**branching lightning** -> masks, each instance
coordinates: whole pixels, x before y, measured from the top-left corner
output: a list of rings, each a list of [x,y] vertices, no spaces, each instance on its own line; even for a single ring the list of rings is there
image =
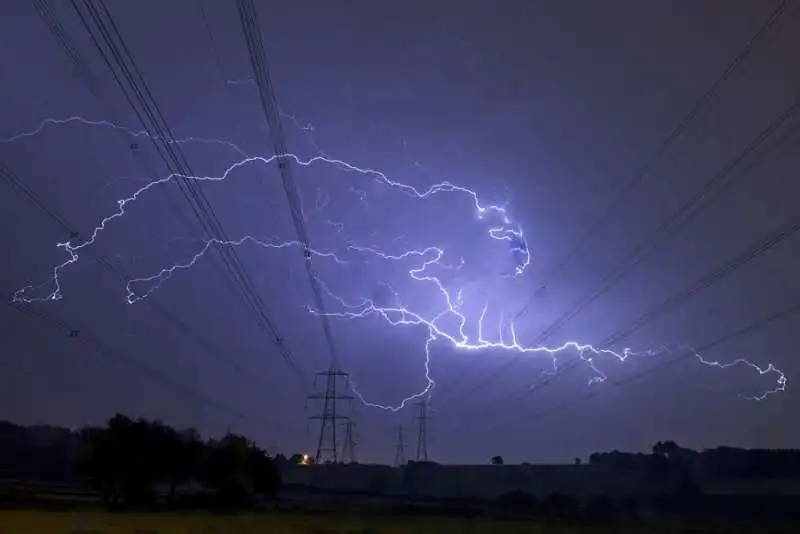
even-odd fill
[[[318,279],[326,295],[339,309],[325,314],[344,321],[377,317],[393,327],[418,327],[425,330],[425,386],[393,406],[367,401],[352,382],[353,391],[365,405],[393,412],[399,411],[411,401],[431,394],[436,384],[431,374],[431,352],[434,342],[443,342],[458,350],[469,351],[499,350],[530,355],[541,354],[551,358],[553,374],[558,370],[557,356],[574,352],[595,373],[589,383],[604,382],[607,376],[597,366],[597,357],[612,357],[623,363],[631,356],[650,356],[674,351],[665,347],[641,351],[626,349],[615,351],[573,341],[555,347],[527,346],[518,341],[514,323],[506,324],[501,310],[497,326],[485,325],[489,302],[484,303],[475,324],[471,325],[464,307],[463,287],[450,290],[435,273],[435,269],[455,269],[461,266],[444,263],[445,249],[436,245],[407,250],[384,250],[380,247],[359,245],[348,239],[344,248],[348,254],[355,254],[386,262],[402,262],[408,269],[409,280],[427,289],[438,303],[438,312],[426,313],[403,304],[402,294],[389,284],[385,285],[392,295],[392,303],[384,304],[367,297],[350,300],[336,294],[324,280]],[[218,145],[232,150],[240,157],[221,174],[212,176],[189,176],[173,174],[149,181],[130,195],[117,201],[117,210],[101,219],[85,240],[74,238],[56,244],[67,254],[66,260],[54,267],[51,277],[41,284],[25,286],[14,293],[14,300],[28,302],[62,299],[62,273],[70,266],[78,262],[82,251],[89,248],[114,221],[125,216],[130,205],[159,186],[178,180],[217,182],[229,179],[235,171],[251,165],[268,165],[280,158],[291,158],[298,166],[330,165],[379,182],[411,198],[423,201],[436,195],[453,194],[469,196],[477,217],[500,221],[487,229],[489,239],[506,242],[515,266],[509,278],[517,278],[524,274],[531,260],[526,238],[520,226],[512,220],[504,205],[483,204],[474,190],[445,181],[422,189],[390,179],[381,171],[356,165],[324,154],[305,159],[292,153],[268,156],[250,156],[232,142],[215,139],[189,137],[165,141],[173,143],[198,143]],[[204,239],[196,254],[152,274],[128,280],[126,300],[131,304],[148,297],[176,273],[189,269],[214,247],[239,246],[247,243],[274,250],[304,246],[298,241],[273,238],[263,239],[248,235],[235,240]],[[148,137],[148,132],[132,130],[105,120],[91,120],[76,116],[63,119],[45,119],[36,129],[3,139],[0,143],[11,143],[36,136],[49,127],[74,123],[123,131],[133,138]],[[741,358],[727,363],[710,360],[687,346],[683,349],[691,352],[704,365],[721,369],[737,366],[751,367],[761,375],[772,374],[777,376],[775,388],[748,398],[759,401],[786,388],[786,375],[771,364],[765,368]],[[306,250],[305,254],[346,266],[350,261],[341,254],[331,250]],[[322,209],[331,201],[325,190],[317,189],[317,209]],[[358,196],[360,202],[364,203],[368,192],[351,185],[349,190]],[[327,224],[341,235],[345,224],[328,220]],[[319,310],[307,305],[307,312],[320,315]],[[477,334],[469,335],[467,326],[474,326]],[[400,238],[394,238],[390,246],[397,246]],[[303,130],[314,130],[310,124]],[[496,334],[487,334],[491,328]]]
[[[0,144],[7,144],[27,138],[34,137],[44,131],[48,126],[59,125],[64,125],[72,123],[79,123],[86,126],[105,127],[124,132],[133,138],[140,138],[144,137],[149,139],[158,140],[159,136],[152,136],[146,131],[136,131],[126,127],[119,125],[107,120],[90,120],[77,115],[62,119],[46,118],[40,123],[38,127],[30,131],[20,133],[4,139],[0,139]],[[179,144],[194,143],[208,144],[226,146],[234,150],[242,157],[247,157],[246,153],[234,143],[222,140],[193,137],[188,137],[180,139],[166,139],[166,142]]]

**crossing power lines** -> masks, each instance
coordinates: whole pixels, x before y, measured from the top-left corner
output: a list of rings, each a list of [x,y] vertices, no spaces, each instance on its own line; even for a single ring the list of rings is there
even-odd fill
[[[672,295],[656,306],[646,311],[630,323],[607,337],[597,348],[604,349],[609,347],[710,287],[776,246],[800,232],[800,217],[780,226],[746,249],[736,254],[687,285],[683,290]],[[723,336],[720,340],[703,345],[699,350],[689,353],[693,355],[701,350],[708,350],[721,343],[747,333],[796,312],[798,308],[794,307]],[[523,388],[517,392],[516,399],[535,393],[565,374],[578,368],[585,363],[579,356],[533,386]]]
[[[273,384],[266,379],[241,366],[234,360],[223,353],[216,345],[193,329],[182,319],[165,306],[155,296],[146,300],[150,307],[155,311],[166,321],[198,346],[202,348],[206,354],[219,362],[242,378],[256,383],[263,387],[273,388]],[[0,163],[0,179],[8,184],[20,193],[38,210],[49,217],[55,224],[69,235],[74,235],[77,231],[56,208],[47,202],[27,184],[19,178],[13,170]],[[124,282],[129,279],[121,269],[104,257],[100,256],[97,260],[100,266],[112,275]]]
[[[340,364],[317,274],[312,261],[311,246],[302,211],[302,206],[293,173],[293,160],[288,156],[289,152],[263,43],[261,37],[261,30],[255,6],[252,0],[237,0],[237,5],[255,81],[258,88],[261,105],[268,124],[274,152],[277,156],[278,166],[296,234],[299,241],[304,245],[304,263],[318,314],[333,367],[337,369]]]
[[[754,321],[738,329],[727,332],[708,342],[691,350],[686,350],[677,356],[665,360],[654,366],[612,382],[592,389],[583,394],[551,407],[527,413],[522,418],[526,423],[560,411],[567,408],[581,403],[588,399],[605,393],[609,391],[632,383],[667,367],[693,357],[698,353],[702,354],[725,343],[752,333],[779,321],[793,316],[800,315],[800,301],[786,308]],[[490,429],[486,432],[495,435],[519,423],[515,422],[509,422]]]
[[[256,9],[252,0],[238,0],[237,4],[241,23],[255,82],[258,89],[260,101],[269,128],[273,149],[277,157],[278,167],[296,235],[304,248],[303,261],[330,358],[330,366],[323,374],[327,375],[324,409],[324,413],[336,414],[336,403],[342,396],[336,393],[336,376],[346,374],[341,371],[341,364],[332,332],[319,282],[319,278],[313,263],[312,248],[305,224],[301,199],[298,193],[293,171],[293,160],[288,155],[287,141],[285,135],[263,43],[261,37],[261,30]],[[326,441],[326,434],[330,434],[329,439],[333,441],[332,456],[334,463],[338,460],[336,445],[336,420],[335,414],[330,425],[331,418],[326,416],[321,417],[316,458],[318,463]]]
[[[171,142],[175,137],[158,104],[148,86],[132,54],[120,33],[111,14],[102,0],[70,0],[73,8],[92,41],[148,136],[154,148],[170,174],[178,178],[175,183],[208,237],[219,241],[229,241],[225,229],[199,183],[188,178],[195,175],[188,161],[176,143]],[[251,310],[259,327],[269,338],[285,362],[302,382],[307,382],[310,376],[293,355],[268,312],[262,299],[236,252],[232,247],[218,246],[217,249],[224,264],[235,281],[240,294]]]
[[[758,133],[750,143],[730,159],[693,194],[664,218],[659,226],[638,242],[630,252],[606,272],[595,288],[584,294],[570,307],[562,313],[537,336],[532,344],[540,345],[607,292],[634,268],[646,260],[661,245],[694,220],[696,216],[704,211],[773,152],[790,140],[794,140],[800,126],[796,119],[800,105],[800,94],[796,94],[794,100],[768,126]],[[786,6],[784,1],[748,43],[744,50],[738,54],[729,67],[680,124],[689,124],[716,91],[721,83],[727,79],[758,42],[783,14]],[[477,384],[445,403],[456,403],[488,385],[523,360],[525,354],[519,354],[496,369]],[[517,314],[514,320],[518,319],[532,302],[532,297],[521,312]],[[678,134],[684,130],[683,126],[675,130]]]
[[[10,294],[0,293],[0,299],[20,313],[37,318],[42,322],[66,333],[78,343],[88,348],[98,350],[111,357],[109,361],[120,364],[152,380],[164,384],[169,390],[243,420],[256,423],[261,427],[274,428],[283,426],[271,421],[267,421],[248,413],[236,409],[187,385],[175,380],[124,351],[115,349],[104,342],[89,328],[73,324],[68,322],[52,311],[45,311],[25,302],[13,302]]]
[[[542,283],[516,315],[511,322],[515,322],[526,314],[535,301],[542,293],[564,270],[567,265],[572,262],[590,239],[619,211],[628,195],[649,176],[674,142],[693,124],[696,119],[706,108],[721,88],[733,75],[750,55],[782,19],[788,7],[788,0],[783,0],[737,54],[731,60],[722,73],[681,119],[645,162],[633,171],[631,176],[611,202],[592,222],[578,239],[572,244],[567,253],[544,278]]]
[[[772,138],[800,109],[800,95],[797,99],[762,131],[740,152],[731,159],[694,194],[664,218],[659,226],[640,241],[628,255],[606,274],[594,290],[586,294],[574,305],[560,316],[537,337],[536,343],[542,343],[608,291],[629,272],[648,258],[657,247],[690,222],[733,185],[737,179],[745,175],[761,160],[759,151],[769,154],[773,149],[792,137],[800,127],[800,123],[795,124],[784,133],[772,147],[765,146]],[[751,156],[757,157],[750,165],[741,166]]]

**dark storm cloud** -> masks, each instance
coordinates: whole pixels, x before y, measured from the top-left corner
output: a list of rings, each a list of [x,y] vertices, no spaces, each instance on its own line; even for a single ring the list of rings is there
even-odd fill
[[[773,132],[769,127],[797,98],[800,11],[793,3],[779,14],[673,141],[662,144],[781,4],[673,3],[365,2],[273,2],[259,6],[259,18],[290,149],[303,162],[321,153],[424,191],[436,183],[450,182],[477,192],[482,203],[505,206],[513,223],[506,228],[495,213],[479,219],[471,196],[454,190],[421,200],[371,174],[324,162],[294,167],[305,221],[316,249],[337,254],[313,258],[326,289],[347,300],[328,299],[329,312],[364,310],[358,304],[414,309],[428,318],[443,310],[442,296],[432,284],[409,276],[425,257],[379,258],[433,246],[444,249],[442,263],[419,272],[442,279],[469,321],[464,334],[511,343],[511,319],[520,344],[534,346],[545,331],[547,344],[616,342],[611,349],[669,349],[628,358],[599,355],[591,362],[609,381],[586,386],[597,375],[588,364],[570,367],[578,351],[565,351],[556,362],[572,371],[553,377],[550,357],[501,349],[455,350],[441,334],[430,346],[433,389],[432,457],[442,461],[482,461],[499,452],[508,460],[560,461],[601,449],[642,449],[665,437],[696,448],[718,444],[779,447],[798,439],[779,422],[798,405],[790,382],[797,371],[792,314],[716,344],[712,342],[788,307],[799,299],[797,238],[788,238],[619,340],[615,336],[797,217],[797,119],[792,110]],[[327,367],[329,357],[313,306],[299,246],[273,247],[295,236],[276,166],[255,161],[202,188],[229,237],[242,243],[204,249],[207,240],[172,180],[144,193],[62,272],[63,299],[34,306],[83,331],[77,340],[58,326],[3,305],[3,418],[77,425],[106,417],[114,410],[159,417],[214,433],[236,428],[292,452],[314,446],[305,426],[304,396],[312,392],[310,375]],[[0,7],[1,138],[37,130],[43,120],[76,117],[118,125],[67,121],[0,145],[2,164],[9,171],[0,187],[4,294],[43,280],[67,257],[56,242],[81,241],[133,191],[168,174],[142,129],[72,8],[53,2],[45,14],[20,1]],[[246,155],[270,155],[269,129],[261,111],[235,3],[153,2],[106,3],[193,172],[216,177]],[[426,326],[390,326],[409,317],[396,310],[385,315],[331,322],[344,367],[368,401],[392,405],[425,388]],[[241,298],[220,259],[226,248],[236,253],[302,373],[294,373]],[[390,461],[395,427],[413,414],[360,407],[363,460]],[[740,398],[775,388],[777,375],[741,365],[723,369],[701,364],[684,346],[710,346],[707,361],[772,363],[788,375],[789,389],[757,403]],[[603,219],[614,198],[663,144],[652,168]],[[177,385],[115,363],[122,350]],[[67,35],[93,73],[90,80],[66,54],[58,30]],[[659,227],[704,190],[678,225]],[[133,306],[125,304],[126,280],[139,295],[158,288]],[[152,277],[197,255],[193,267]],[[456,334],[458,318],[449,316],[440,327]],[[642,242],[653,248],[625,262]],[[506,234],[520,224],[525,238]],[[201,395],[181,393],[181,383]]]

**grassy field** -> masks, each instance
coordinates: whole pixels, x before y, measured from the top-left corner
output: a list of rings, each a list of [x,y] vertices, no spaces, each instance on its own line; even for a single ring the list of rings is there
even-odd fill
[[[624,534],[647,531],[624,531],[618,527],[600,528],[492,521],[488,519],[462,519],[407,517],[354,517],[301,515],[249,514],[220,516],[198,513],[135,514],[94,512],[60,512],[0,510],[0,534],[402,534],[425,534],[444,533],[461,534],[476,533],[540,534],[549,533]]]

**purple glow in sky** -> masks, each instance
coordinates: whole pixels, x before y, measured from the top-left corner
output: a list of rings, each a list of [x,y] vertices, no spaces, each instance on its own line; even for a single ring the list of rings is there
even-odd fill
[[[506,303],[517,279],[523,276],[531,260],[523,229],[514,223],[505,206],[485,203],[476,191],[445,181],[419,188],[390,179],[381,171],[359,167],[349,161],[318,155],[305,160],[294,154],[249,156],[231,141],[187,137],[167,140],[171,143],[207,143],[232,148],[245,157],[233,162],[219,175],[188,176],[175,173],[153,179],[117,201],[117,210],[102,218],[86,239],[57,243],[69,257],[55,267],[50,281],[17,289],[13,300],[28,303],[62,299],[62,272],[78,262],[82,251],[92,246],[117,220],[126,216],[132,204],[157,189],[183,179],[199,182],[231,182],[251,166],[275,164],[279,158],[288,158],[300,167],[326,164],[351,176],[324,176],[324,182],[313,186],[318,201],[313,211],[326,222],[319,228],[310,228],[316,235],[329,229],[322,241],[331,245],[308,250],[310,258],[328,260],[342,271],[334,275],[343,290],[332,290],[325,270],[320,271],[320,281],[335,310],[326,315],[348,321],[377,315],[396,328],[423,326],[425,387],[394,404],[382,404],[368,400],[353,386],[354,392],[366,406],[397,412],[413,400],[431,396],[436,382],[431,374],[431,343],[442,340],[456,349],[472,351],[495,349],[550,357],[553,374],[560,372],[557,356],[574,351],[594,373],[589,385],[608,379],[595,362],[608,356],[623,362],[630,356],[656,356],[674,352],[666,347],[636,351],[626,348],[616,351],[573,340],[555,346],[523,345],[517,338],[514,322],[503,324],[503,316],[512,314]],[[283,237],[264,239],[249,234],[229,240],[207,239],[194,254],[162,268],[156,273],[132,278],[126,285],[126,302],[131,305],[147,297],[178,272],[190,269],[215,246],[236,247],[249,244],[271,249],[303,248],[303,243]],[[742,358],[729,363],[709,360],[696,351],[695,356],[702,364],[723,369],[739,365],[750,367],[759,375],[774,374],[776,386],[746,398],[757,401],[786,389],[786,375],[770,363],[763,367]],[[63,119],[47,118],[36,128],[0,141],[9,144],[37,135],[45,128],[75,122],[83,126],[112,128],[126,132],[134,139],[144,134],[107,121],[75,117]],[[363,283],[375,284],[383,280],[392,294],[392,303],[376,303]],[[369,227],[370,245],[345,236]],[[467,203],[449,199],[444,203],[436,203],[437,198],[454,195],[466,197]],[[403,236],[415,236],[405,247],[395,242]],[[346,268],[355,263],[362,276],[352,276]],[[312,315],[320,312],[311,305],[304,305]],[[358,223],[342,219],[349,212]],[[683,345],[679,350],[695,352],[693,348]],[[507,341],[502,333],[507,326],[510,332]],[[363,284],[352,284],[354,277]]]
[[[799,372],[795,307],[800,298],[797,200],[799,7],[776,0],[732,7],[723,1],[646,6],[632,0],[558,3],[406,2],[297,3],[278,0],[257,6],[286,140],[312,248],[306,252],[295,233],[235,6],[203,0],[104,2],[137,69],[128,80],[104,42],[94,43],[79,15],[92,24],[84,0],[75,5],[15,0],[0,5],[0,123],[2,291],[10,296],[2,311],[1,418],[75,426],[104,419],[115,410],[197,427],[208,435],[234,429],[287,452],[308,451],[315,437],[305,425],[304,397],[312,391],[311,376],[331,363],[304,268],[312,262],[344,369],[352,379],[364,461],[390,461],[397,424],[411,425],[410,400],[430,397],[435,419],[430,426],[434,460],[480,463],[499,453],[508,461],[566,461],[602,449],[647,450],[656,440],[673,439],[685,446],[785,447],[800,438],[783,420],[800,406],[791,378]],[[267,421],[254,425],[114,364],[117,350],[198,392]],[[24,302],[99,340],[105,348],[89,348],[17,310]],[[225,235],[211,237],[185,198],[201,190]],[[227,264],[234,252],[263,308],[260,317]],[[123,89],[147,86],[150,113]],[[163,155],[171,146],[183,160],[184,176]],[[166,136],[151,138],[153,121],[169,125]]]

